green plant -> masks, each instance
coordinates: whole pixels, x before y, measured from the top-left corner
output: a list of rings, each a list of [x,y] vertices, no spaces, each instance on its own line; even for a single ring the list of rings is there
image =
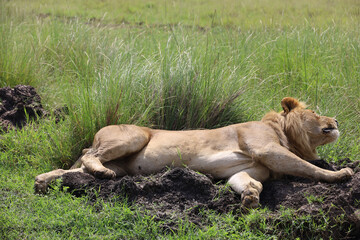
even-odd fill
[[[324,197],[320,196],[316,196],[311,194],[305,193],[305,197],[307,200],[309,204],[318,203],[323,203],[324,201]]]

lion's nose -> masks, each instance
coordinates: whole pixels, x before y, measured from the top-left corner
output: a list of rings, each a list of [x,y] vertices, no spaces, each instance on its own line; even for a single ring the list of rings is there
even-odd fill
[[[339,125],[339,124],[337,120],[335,119],[334,118],[337,128]]]

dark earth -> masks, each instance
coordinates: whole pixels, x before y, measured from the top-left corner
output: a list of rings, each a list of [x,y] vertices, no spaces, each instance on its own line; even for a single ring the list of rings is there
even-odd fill
[[[18,85],[13,88],[8,87],[0,88],[0,130],[7,131],[11,129],[17,128],[21,128],[26,125],[28,119],[33,119],[47,114],[43,108],[41,104],[41,99],[33,87],[24,85]]]
[[[62,179],[62,185],[75,196],[87,195],[93,202],[99,198],[107,201],[122,200],[127,199],[129,203],[148,211],[155,216],[154,220],[164,222],[164,230],[176,231],[177,227],[176,220],[180,218],[184,219],[202,227],[204,210],[211,210],[218,214],[231,212],[236,215],[247,214],[248,210],[242,208],[239,194],[234,193],[223,181],[218,182],[208,176],[203,175],[186,168],[175,168],[173,169],[165,169],[160,173],[149,176],[127,176],[111,180],[96,179],[92,175],[84,173],[69,173],[64,175]],[[325,239],[360,239],[360,173],[359,169],[360,161],[353,162],[348,159],[344,159],[334,164],[330,164],[323,160],[311,161],[317,166],[331,170],[337,170],[343,167],[351,167],[356,174],[350,180],[340,183],[328,184],[291,176],[285,176],[281,179],[268,181],[263,184],[264,189],[260,197],[261,208],[269,209],[266,219],[270,226],[276,226],[280,229],[290,227],[292,230],[291,237],[311,238],[312,234],[305,225],[311,223],[304,221],[300,227],[295,226],[294,219],[301,219],[301,216],[311,216],[312,221],[324,222],[324,215],[329,223],[328,228],[319,230],[316,236],[320,236]],[[42,107],[40,97],[32,86],[19,85],[13,88],[0,88],[0,132],[26,126],[27,120],[49,115]],[[281,216],[283,208],[293,209],[294,216],[287,219]],[[266,229],[266,233],[275,234],[280,238],[286,238],[290,235],[283,235],[273,229]]]
[[[137,207],[141,206],[155,216],[155,219],[168,222],[165,227],[173,231],[176,230],[176,225],[171,223],[171,219],[175,220],[180,217],[201,226],[203,210],[212,210],[219,214],[231,212],[235,214],[246,214],[247,210],[241,208],[240,197],[222,182],[217,182],[207,176],[198,173],[186,168],[166,169],[157,174],[149,176],[127,176],[111,180],[102,180],[85,173],[66,173],[62,179],[62,186],[76,196],[88,195],[94,201],[98,198],[108,200],[116,198],[121,201],[125,198],[131,203],[137,203]],[[323,221],[324,213],[328,217],[332,227],[322,230],[320,234],[323,238],[348,239],[358,239],[360,235],[360,182],[359,161],[351,162],[348,158],[340,161],[341,165],[353,168],[356,173],[353,178],[345,182],[332,184],[318,182],[297,177],[286,176],[281,179],[264,182],[264,189],[260,197],[261,208],[268,208],[274,214],[269,214],[267,221],[286,226],[293,223],[285,221],[279,217],[279,210],[284,207],[295,210],[295,216],[311,215],[315,221]],[[322,160],[316,160],[311,163],[324,168],[334,170],[341,168],[336,165],[328,163]],[[303,228],[298,229],[294,228],[293,234],[302,238],[308,238],[314,233],[303,232]]]
[[[35,120],[41,117],[49,117],[51,114],[43,108],[41,102],[41,98],[36,91],[34,87],[26,85],[18,85],[13,88],[9,87],[0,88],[0,131],[6,132],[12,129],[20,129],[25,126],[26,126],[29,120]],[[66,107],[62,107],[57,109],[52,112],[56,122],[60,121],[68,111]]]

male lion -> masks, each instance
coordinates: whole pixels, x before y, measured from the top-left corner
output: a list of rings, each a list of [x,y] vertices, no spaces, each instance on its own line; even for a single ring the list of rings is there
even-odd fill
[[[317,159],[316,147],[335,141],[339,137],[338,124],[334,118],[318,115],[313,111],[306,109],[305,105],[294,98],[286,97],[281,102],[283,111],[279,113],[273,112],[266,114],[262,120],[258,121],[236,124],[216,129],[206,130],[170,131],[153,129],[131,125],[121,125],[104,127],[96,133],[92,147],[86,150],[84,154],[73,167],[69,170],[60,169],[39,175],[35,180],[35,192],[45,192],[48,185],[52,180],[59,177],[68,172],[87,172],[97,177],[109,179],[126,175],[147,174],[155,173],[167,166],[188,167],[193,170],[212,175],[215,179],[227,179],[232,189],[241,195],[243,207],[258,207],[259,195],[262,190],[262,182],[266,181],[272,173],[293,175],[328,182],[336,182],[349,178],[354,174],[351,169],[345,168],[338,171],[331,171],[319,168],[305,161]]]

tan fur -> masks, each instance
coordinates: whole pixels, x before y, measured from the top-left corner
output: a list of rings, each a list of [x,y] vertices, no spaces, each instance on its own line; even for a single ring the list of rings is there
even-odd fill
[[[51,172],[42,174],[36,177],[35,188],[37,192],[45,192],[49,182],[69,171],[88,172],[100,178],[112,178],[126,175],[147,174],[155,173],[167,166],[189,167],[191,169],[212,175],[215,178],[227,179],[231,187],[242,196],[242,202],[245,207],[256,207],[259,202],[259,195],[262,190],[262,182],[266,181],[272,174],[286,174],[305,177],[328,182],[336,182],[350,177],[354,174],[351,169],[347,168],[335,172],[319,168],[305,161],[317,158],[316,147],[336,140],[339,135],[336,120],[329,117],[319,116],[312,111],[305,108],[305,104],[293,98],[284,98],[281,102],[284,111],[279,113],[271,112],[265,115],[262,121],[251,122],[236,124],[221,128],[208,130],[175,131],[159,130],[129,125],[108,126],[103,128],[95,135],[92,147],[84,151],[82,156],[71,170],[55,170]]]

